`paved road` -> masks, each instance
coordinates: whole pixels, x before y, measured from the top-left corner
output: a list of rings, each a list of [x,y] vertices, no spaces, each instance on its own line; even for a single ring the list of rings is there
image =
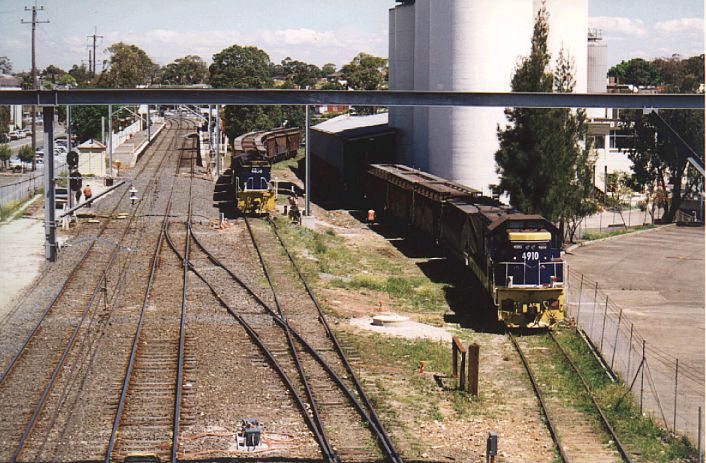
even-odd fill
[[[703,404],[704,390],[705,343],[704,308],[704,265],[705,237],[703,228],[669,226],[641,233],[624,235],[616,239],[597,242],[574,251],[573,255],[566,255],[570,267],[597,282],[609,299],[623,309],[624,319],[634,324],[634,328],[645,338],[649,350],[655,348],[667,354],[660,357],[656,355],[649,360],[651,373],[654,378],[670,428],[673,418],[675,359],[679,359],[680,371],[700,379],[700,383],[686,380],[683,376],[679,383],[677,427],[692,435],[696,434],[697,407]],[[582,320],[590,319],[593,308],[590,300],[593,290],[584,291],[583,313]],[[601,337],[601,310],[595,317],[596,333]],[[608,340],[612,342],[614,330],[606,330]],[[625,344],[619,344],[619,356]],[[645,382],[646,392],[651,387]]]
[[[15,154],[16,154],[21,146],[30,145],[32,140],[31,135],[22,139],[9,141],[9,145],[13,153],[13,159]],[[37,147],[43,147],[43,132],[39,126],[37,134]],[[61,136],[65,134],[64,128],[60,126],[55,129],[55,138]]]

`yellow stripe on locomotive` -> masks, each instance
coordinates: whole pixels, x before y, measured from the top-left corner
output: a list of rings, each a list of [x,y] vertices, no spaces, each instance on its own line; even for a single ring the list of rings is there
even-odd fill
[[[258,159],[250,159],[243,155],[235,167],[234,172],[234,176],[237,207],[240,212],[247,215],[258,215],[267,213],[275,208],[276,195],[270,181],[270,173],[271,165],[269,161]]]

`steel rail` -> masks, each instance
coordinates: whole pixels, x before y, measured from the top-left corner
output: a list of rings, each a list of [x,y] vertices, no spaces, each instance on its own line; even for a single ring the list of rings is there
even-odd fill
[[[550,330],[549,335],[567,362],[580,380],[591,401],[598,412],[604,427],[607,430],[616,446],[617,449],[625,463],[632,463],[628,453],[611,425],[599,404],[597,402],[586,380],[566,351],[556,338],[554,334]]]
[[[186,310],[186,298],[188,281],[190,246],[190,225],[192,218],[192,192],[194,168],[194,156],[191,156],[191,174],[189,186],[189,196],[187,214],[187,223],[185,241],[184,256],[182,261],[183,269],[183,281],[179,336],[179,340],[177,364],[177,375],[175,387],[175,400],[173,418],[172,444],[171,455],[171,463],[177,463],[177,458],[179,427],[181,404],[183,373],[184,342],[185,334]],[[166,232],[168,233],[169,226],[167,222]]]
[[[79,269],[86,261],[88,254],[91,252],[97,241],[93,240],[69,274],[68,278],[63,282],[61,287],[41,314],[29,334],[28,334],[18,350],[7,365],[0,376],[0,385],[3,383],[13,369],[16,363],[24,352],[28,344],[60,297],[64,294],[67,287],[75,279]],[[161,140],[159,147],[155,149],[151,157],[142,167],[138,172],[136,176],[141,174],[149,161],[153,158],[164,140]],[[105,221],[102,225],[96,237],[100,237],[104,233],[107,228],[109,221]],[[128,192],[125,190],[111,212],[111,216],[118,208],[122,200]]]
[[[67,357],[74,345],[84,321],[101,289],[103,280],[99,280],[90,298],[83,311],[80,319],[74,328],[70,337],[53,371],[49,381],[45,387],[35,408],[33,413],[22,434],[20,440],[11,457],[10,462],[15,463],[23,449],[25,443],[46,403],[46,400],[56,383],[59,374],[65,363]],[[118,242],[122,241],[130,230],[130,227],[137,215],[135,210],[131,215],[127,225],[123,230]],[[111,253],[109,261],[103,274],[112,267],[113,263],[119,254],[119,247],[115,247]]]
[[[373,432],[380,437],[381,443],[386,454],[394,461],[402,462],[401,458],[388,444],[382,437],[379,425],[371,418],[365,408],[355,396],[355,394],[347,387],[343,381],[325,360],[321,356],[316,349],[312,346],[294,329],[290,327],[291,332],[297,340],[307,351],[325,370],[329,376],[345,394],[358,412],[362,419],[368,422]],[[213,263],[221,268],[237,283],[260,305],[272,316],[274,321],[282,328],[286,323],[269,304],[262,300],[253,289],[245,283],[226,266],[222,263],[209,251],[204,246],[195,235],[192,238],[194,242],[208,257]],[[201,276],[199,276],[207,285],[209,283]]]
[[[245,330],[248,335],[257,345],[269,360],[275,370],[291,393],[301,412],[309,428],[314,435],[316,440],[324,454],[326,453],[326,445],[324,439],[318,431],[318,429],[308,412],[306,406],[283,367],[279,363],[274,355],[267,347],[260,337],[250,324],[245,320],[223,299],[219,293],[207,279],[189,262],[189,268],[209,289],[213,295],[226,310]],[[168,233],[165,233],[165,239],[172,250],[179,258],[183,258],[176,247]]]
[[[274,231],[276,237],[284,250],[298,277],[304,286],[309,296],[317,309],[319,316],[319,320],[323,326],[329,338],[332,342],[338,355],[345,367],[360,396],[368,409],[371,417],[381,432],[388,446],[393,452],[393,461],[402,461],[399,455],[396,451],[394,445],[379,419],[373,406],[358,379],[352,367],[348,361],[339,342],[330,327],[316,297],[306,281],[299,268],[278,232],[276,224],[268,217],[268,221],[271,225]]]
[[[163,243],[166,229],[170,215],[171,202],[171,198],[176,181],[172,181],[169,199],[161,227],[160,234],[153,253],[147,285],[144,295],[139,317],[134,335],[127,366],[124,375],[119,399],[104,459],[104,463],[110,463],[117,437],[119,425],[125,403],[130,378],[134,367],[138,344],[143,325],[145,310],[147,306],[153,283],[156,272],[157,264]],[[172,142],[176,141],[181,124],[179,124],[175,135]],[[166,153],[164,159],[166,159]]]
[[[330,441],[327,436],[320,415],[317,404],[315,400],[295,346],[293,341],[289,324],[281,307],[277,293],[256,239],[253,231],[247,218],[244,218],[249,235],[254,246],[261,266],[270,288],[277,311],[280,317],[285,323],[283,327],[292,356],[310,405],[314,420],[321,434],[325,440],[327,448],[327,456],[328,461],[337,461],[339,460],[331,445]]]
[[[519,355],[522,363],[527,373],[536,396],[540,404],[542,412],[546,419],[546,425],[555,444],[562,460],[565,463],[569,463],[569,460],[565,452],[557,433],[551,418],[548,413],[544,398],[542,394],[533,372],[523,352],[512,333],[508,331],[507,333],[515,349]]]
[[[308,105],[331,104],[386,106],[461,106],[484,107],[568,108],[673,109],[704,109],[704,97],[700,94],[607,94],[492,92],[417,91],[354,91],[243,89],[153,89],[83,89],[61,90],[11,90],[0,92],[0,104],[52,106],[61,105],[153,104],[193,104],[270,105]]]

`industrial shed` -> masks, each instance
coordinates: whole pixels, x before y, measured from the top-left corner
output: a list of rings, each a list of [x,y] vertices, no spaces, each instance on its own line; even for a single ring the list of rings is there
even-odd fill
[[[388,113],[365,116],[342,115],[323,122],[311,128],[311,143],[312,195],[320,204],[329,205],[337,204],[354,208],[361,206],[362,192],[362,183],[369,164],[376,163],[389,163],[394,161],[395,151],[396,129],[388,127]]]

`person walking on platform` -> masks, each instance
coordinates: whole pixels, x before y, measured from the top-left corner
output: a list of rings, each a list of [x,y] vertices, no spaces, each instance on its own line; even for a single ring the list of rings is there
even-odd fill
[[[86,185],[86,186],[83,190],[83,194],[85,198],[86,203],[87,202],[91,199],[92,195],[92,191],[90,187],[90,185]],[[90,203],[89,202],[88,207],[92,207],[92,203]]]

